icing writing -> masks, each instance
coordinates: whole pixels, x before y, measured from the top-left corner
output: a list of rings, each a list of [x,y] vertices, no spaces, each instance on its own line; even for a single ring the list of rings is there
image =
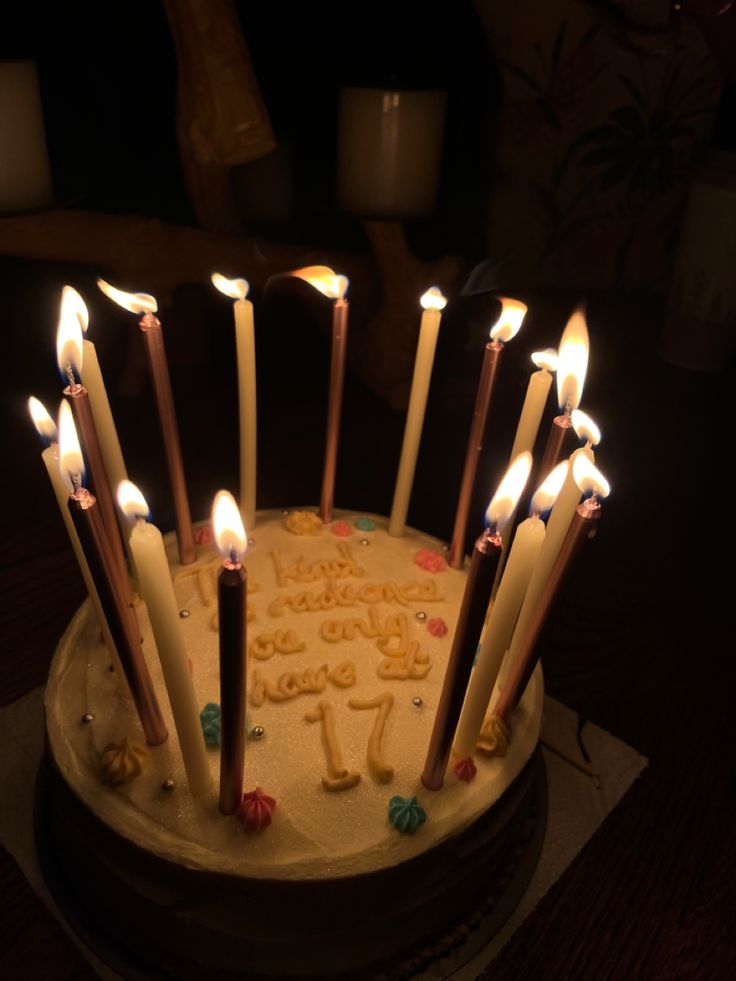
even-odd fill
[[[367,753],[368,767],[378,781],[386,783],[392,780],[394,773],[394,769],[383,760],[381,752],[381,741],[386,720],[394,704],[394,696],[389,691],[370,699],[362,699],[352,698],[347,702],[350,707],[359,710],[366,710],[375,708],[379,710],[368,742]]]
[[[356,785],[361,779],[359,772],[347,769],[343,764],[342,758],[337,739],[333,710],[329,702],[321,700],[316,707],[307,713],[305,717],[308,722],[322,722],[322,739],[326,757],[328,774],[322,778],[323,787],[329,791],[336,791],[350,788]]]
[[[368,582],[358,587],[349,583],[339,584],[329,579],[324,589],[319,592],[305,591],[290,595],[277,597],[269,604],[268,611],[271,616],[282,616],[287,608],[295,613],[324,611],[340,606],[354,606],[359,603],[374,604],[385,602],[395,602],[405,606],[412,602],[430,602],[442,600],[443,596],[438,589],[434,580],[427,579],[419,581],[411,581],[400,585],[391,580],[374,583]]]
[[[327,579],[336,579],[350,577],[362,577],[364,573],[364,568],[355,562],[347,543],[341,542],[337,544],[338,558],[334,559],[319,559],[307,563],[301,555],[297,561],[291,564],[286,564],[278,550],[274,549],[271,553],[275,567],[278,586],[287,586],[291,582],[304,583]]]
[[[265,701],[280,702],[289,700],[305,693],[320,693],[324,691],[328,680],[338,688],[348,688],[356,683],[354,662],[345,661],[330,670],[325,663],[317,669],[309,668],[302,671],[285,672],[275,681],[271,681],[261,676],[259,670],[254,670],[250,690],[250,702],[255,707],[261,707]]]
[[[404,655],[408,648],[408,620],[405,613],[389,613],[382,622],[375,608],[371,607],[367,612],[367,620],[357,617],[327,620],[320,627],[320,635],[326,642],[335,643],[344,639],[350,641],[354,639],[356,632],[369,639],[376,638],[378,649],[387,656],[396,657]]]
[[[423,679],[428,673],[431,667],[428,654],[420,650],[418,642],[410,641],[406,654],[401,657],[390,656],[383,659],[377,669],[378,676],[386,680],[392,680]]]
[[[306,644],[300,640],[293,629],[277,630],[271,633],[258,634],[249,646],[249,654],[259,660],[268,660],[276,653],[289,654],[305,650]]]

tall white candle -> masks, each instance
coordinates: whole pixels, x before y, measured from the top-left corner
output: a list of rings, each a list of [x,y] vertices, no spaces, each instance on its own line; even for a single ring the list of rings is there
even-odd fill
[[[542,416],[545,408],[552,382],[552,374],[557,368],[557,353],[553,348],[531,354],[531,359],[538,369],[530,375],[525,398],[516,431],[510,456],[511,461],[523,451],[533,452]]]
[[[108,627],[94,582],[68,508],[69,488],[60,471],[58,444],[56,440],[57,428],[44,406],[37,398],[30,397],[28,401],[29,412],[39,435],[50,443],[41,454],[73,551],[98,622],[103,641],[109,652],[115,669],[115,675],[121,694],[130,697],[130,691]]]
[[[537,559],[545,539],[545,525],[539,515],[552,506],[566,474],[566,465],[553,471],[532,498],[532,515],[519,525],[482,640],[481,645],[468,687],[454,742],[454,754],[462,759],[473,755],[492,693]]]
[[[51,175],[36,64],[31,61],[0,62],[0,214],[49,207],[53,198]]]
[[[442,310],[446,304],[446,299],[436,287],[432,287],[419,300],[423,308],[413,376],[402,447],[389,524],[389,534],[398,537],[403,535],[413,483],[427,400]]]
[[[170,703],[191,793],[196,796],[204,794],[211,786],[211,777],[197,701],[189,667],[177,604],[162,536],[157,528],[146,521],[148,507],[138,488],[129,481],[124,481],[117,488],[118,503],[124,515],[135,520],[129,541],[138,574],[141,595],[146,605]]]
[[[212,284],[222,293],[235,300],[234,306],[239,400],[240,466],[240,508],[245,527],[251,529],[255,526],[256,504],[257,442],[257,404],[255,347],[253,305],[247,298],[249,283],[241,278],[230,280],[215,272],[211,277]]]
[[[544,542],[535,565],[514,631],[508,654],[504,662],[500,680],[502,685],[524,637],[531,617],[547,582],[580,500],[581,492],[573,476],[573,465],[578,456],[583,455],[593,463],[595,458],[592,445],[600,440],[599,428],[583,413],[577,409],[573,424],[579,436],[587,439],[586,444],[573,452],[565,463],[558,465],[566,467],[566,476],[549,517]]]

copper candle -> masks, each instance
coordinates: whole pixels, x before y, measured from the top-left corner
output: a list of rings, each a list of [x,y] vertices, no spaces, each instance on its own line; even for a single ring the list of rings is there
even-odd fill
[[[578,445],[576,434],[572,424],[570,409],[566,409],[564,413],[557,416],[553,419],[542,459],[536,474],[535,484],[541,484],[562,458],[569,456]]]
[[[578,456],[573,464],[575,480],[581,490],[593,490],[592,496],[578,506],[547,581],[529,621],[520,646],[492,713],[493,717],[508,725],[513,712],[524,693],[540,655],[538,644],[539,637],[560,588],[575,558],[585,541],[595,536],[602,509],[599,499],[607,496],[609,489],[607,482],[586,456]]]
[[[73,412],[76,430],[81,443],[105,533],[112,571],[117,583],[117,589],[130,611],[130,616],[135,619],[128,571],[115,506],[96,431],[87,389],[77,381],[75,372],[81,372],[83,356],[82,320],[86,320],[86,307],[78,293],[67,286],[63,292],[57,335],[57,358],[60,371],[66,376],[68,383],[63,392]]]
[[[71,412],[64,412],[65,403],[60,414],[60,468],[70,484],[71,493],[68,502],[69,511],[100,600],[101,605],[139,717],[146,740],[150,745],[159,745],[166,740],[168,734],[142,650],[139,633],[118,593],[107,546],[106,533],[96,499],[81,485],[82,457]]]
[[[126,293],[111,286],[102,280],[98,280],[98,285],[105,294],[129,311],[142,314],[139,324],[144,340],[153,390],[156,403],[176,516],[176,531],[180,563],[184,565],[195,562],[196,552],[178,429],[164,345],[161,323],[155,315],[157,303],[154,297],[144,293],[132,294]]]
[[[529,472],[528,454],[525,454],[508,469],[487,509],[488,527],[475,542],[469,571],[424,767],[421,780],[428,789],[437,790],[442,787],[450,753],[484,623],[496,571],[503,549],[501,530],[515,508]]]
[[[218,602],[221,728],[219,809],[223,814],[234,814],[242,799],[245,741],[246,662],[247,640],[246,611],[247,593],[247,573],[241,561],[247,542],[239,510],[234,498],[228,492],[220,491],[216,496],[213,507],[213,526],[217,545],[223,556],[223,563],[217,578]]]
[[[449,555],[449,563],[452,568],[461,569],[464,563],[466,531],[479,458],[483,449],[488,413],[499,361],[504,342],[511,339],[519,329],[528,308],[520,301],[501,298],[502,308],[498,321],[491,330],[491,341],[485,346],[483,362],[478,386],[468,442]]]

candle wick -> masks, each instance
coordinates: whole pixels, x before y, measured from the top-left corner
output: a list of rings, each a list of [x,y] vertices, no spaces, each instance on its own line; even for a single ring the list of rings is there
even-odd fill
[[[77,383],[71,363],[72,362],[67,362],[65,366],[64,371],[67,377],[69,384],[70,390],[75,393],[81,386]]]
[[[234,565],[238,565],[238,559],[236,550],[234,546],[230,550],[230,562]]]
[[[572,399],[568,398],[565,405],[564,411],[564,415],[569,418],[571,416],[572,408]]]
[[[73,489],[73,493],[76,495],[81,488],[81,477],[79,472],[71,472],[71,470],[68,474]]]

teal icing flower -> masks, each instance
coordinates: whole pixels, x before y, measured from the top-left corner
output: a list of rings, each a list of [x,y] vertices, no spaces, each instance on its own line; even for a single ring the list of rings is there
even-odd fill
[[[210,746],[220,746],[221,728],[221,711],[220,706],[216,703],[207,703],[200,713],[200,721],[203,731],[205,743]]]
[[[361,516],[354,521],[355,527],[362,531],[373,531],[375,528],[375,522],[367,516]]]
[[[393,826],[401,833],[413,834],[426,821],[426,812],[418,802],[416,796],[407,798],[397,795],[391,798],[389,802],[389,819]]]

